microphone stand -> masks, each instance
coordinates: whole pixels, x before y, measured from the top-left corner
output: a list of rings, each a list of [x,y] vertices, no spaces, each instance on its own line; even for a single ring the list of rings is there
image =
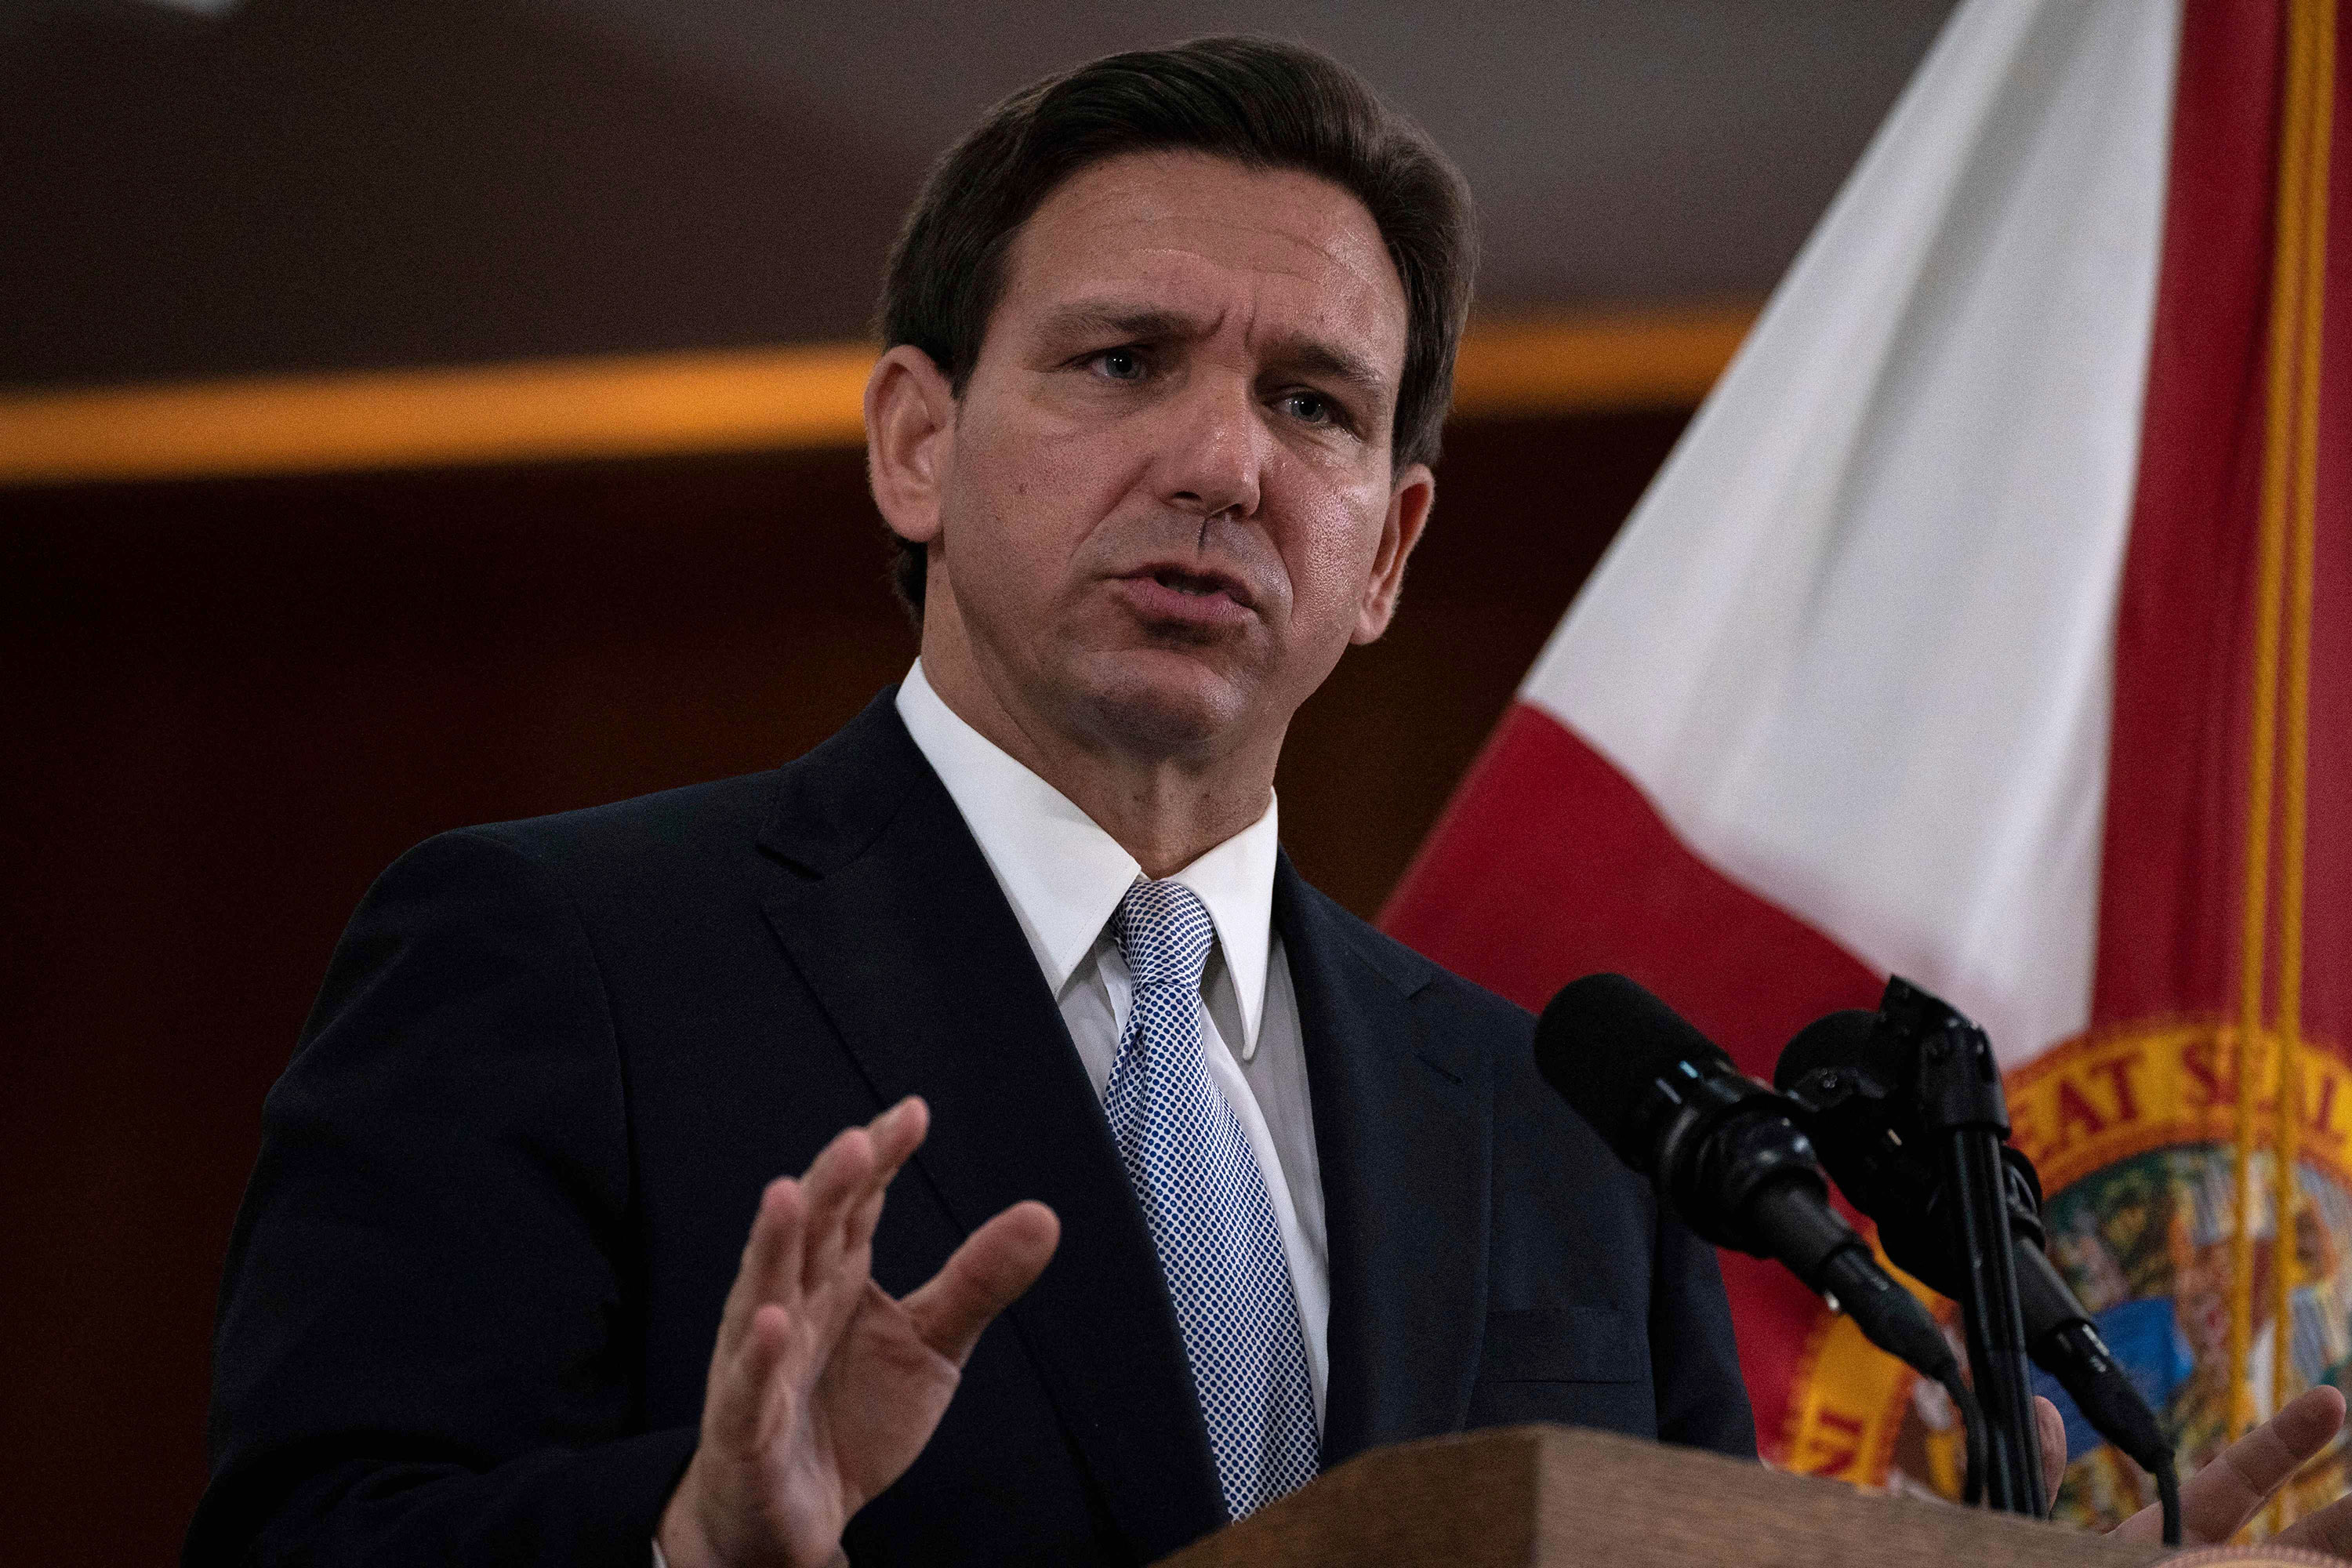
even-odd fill
[[[1985,1031],[1928,994],[1895,978],[1882,1001],[1881,1013],[1909,1048],[1919,1124],[1933,1148],[1920,1152],[1935,1162],[1941,1174],[1956,1255],[1964,1264],[1962,1306],[1969,1358],[1987,1427],[1986,1501],[1995,1509],[2042,1519],[2047,1510],[2026,1341],[2014,1260],[2007,1163],[2002,1152],[2010,1129],[2000,1074]]]

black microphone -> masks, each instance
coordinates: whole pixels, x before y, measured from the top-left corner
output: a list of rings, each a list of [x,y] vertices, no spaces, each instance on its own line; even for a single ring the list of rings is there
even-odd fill
[[[1927,1310],[1876,1264],[1866,1244],[1829,1205],[1823,1173],[1787,1100],[1738,1072],[1729,1058],[1657,997],[1622,975],[1599,973],[1570,984],[1545,1008],[1535,1032],[1535,1058],[1542,1075],[1633,1170],[1647,1174],[1690,1230],[1717,1245],[1781,1262],[1852,1320],[1872,1342],[1962,1394],[1957,1356]]]
[[[1832,1014],[1809,1026],[1791,1040],[1774,1069],[1775,1085],[1790,1098],[1831,1176],[1851,1203],[1878,1222],[1881,1245],[1895,1263],[1932,1289],[1957,1299],[1965,1288],[1947,1199],[1913,1100],[1916,1064],[1908,1062],[1903,1040],[1880,1014],[1855,1010]],[[2003,1146],[2019,1299],[2029,1354],[2066,1389],[2092,1426],[2151,1474],[2169,1469],[2174,1457],[2158,1419],[2101,1338],[2092,1319],[2043,1250],[2040,1177],[2021,1151]]]

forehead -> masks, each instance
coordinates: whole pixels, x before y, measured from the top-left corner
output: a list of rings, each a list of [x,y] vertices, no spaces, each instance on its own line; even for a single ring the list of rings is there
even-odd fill
[[[1189,152],[1129,153],[1089,165],[1056,186],[1017,234],[1010,249],[999,315],[1029,315],[1099,296],[1134,299],[1156,308],[1207,316],[1248,333],[1341,335],[1393,373],[1402,365],[1407,311],[1402,287],[1373,218],[1355,196],[1315,174],[1286,169],[1254,169],[1221,157]]]

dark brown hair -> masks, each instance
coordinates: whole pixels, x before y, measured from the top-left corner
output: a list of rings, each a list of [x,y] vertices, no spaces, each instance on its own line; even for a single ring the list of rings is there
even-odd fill
[[[1088,165],[1130,153],[1181,149],[1226,157],[1251,168],[1296,170],[1320,176],[1359,199],[1375,221],[1402,281],[1408,306],[1407,343],[1391,438],[1397,467],[1435,460],[1477,257],[1475,221],[1465,182],[1422,130],[1387,109],[1353,70],[1307,47],[1246,37],[1211,37],[1163,49],[1108,56],[1029,87],[1001,102],[934,166],[893,247],[877,318],[885,346],[910,344],[925,352],[961,395],[1003,286],[1003,260],[1013,236],[1057,185]],[[924,547],[901,541],[893,581],[919,621],[927,567]]]

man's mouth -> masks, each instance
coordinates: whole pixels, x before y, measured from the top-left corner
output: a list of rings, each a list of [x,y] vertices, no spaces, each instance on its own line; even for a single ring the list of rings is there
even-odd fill
[[[1216,567],[1165,563],[1143,566],[1129,575],[1136,579],[1146,579],[1177,594],[1197,598],[1208,598],[1221,595],[1241,606],[1249,607],[1255,601],[1244,584],[1234,573]]]
[[[1225,584],[1218,579],[1192,574],[1171,569],[1162,569],[1150,574],[1153,579],[1163,586],[1192,596],[1204,596],[1227,592]]]
[[[1129,586],[1127,596],[1134,608],[1149,621],[1196,625],[1208,627],[1238,624],[1252,612],[1253,601],[1244,584],[1234,575],[1216,570],[1202,571],[1174,563],[1142,567],[1122,579]]]

